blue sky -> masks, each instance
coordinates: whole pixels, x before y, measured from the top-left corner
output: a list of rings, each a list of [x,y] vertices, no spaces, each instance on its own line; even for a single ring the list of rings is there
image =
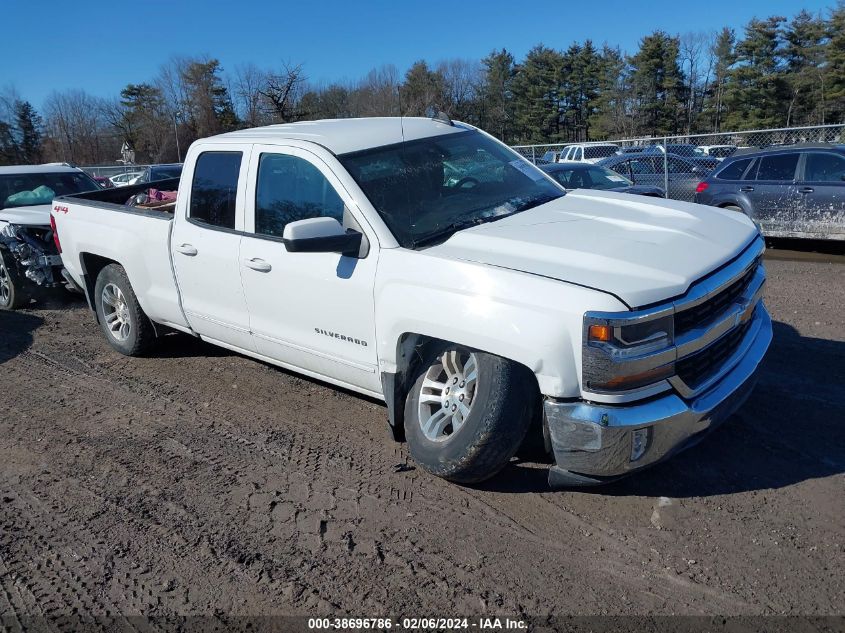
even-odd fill
[[[639,38],[658,28],[673,34],[732,26],[739,32],[749,19],[777,14],[791,17],[802,8],[824,13],[836,0],[708,0],[575,2],[570,0],[464,2],[359,0],[261,1],[239,0],[143,0],[112,2],[88,0],[3,0],[4,31],[0,41],[0,89],[10,85],[39,108],[50,91],[81,88],[97,96],[116,96],[124,85],[152,79],[161,64],[174,55],[208,55],[218,58],[226,72],[250,61],[265,69],[284,62],[302,63],[309,79],[315,83],[358,79],[373,67],[392,62],[403,72],[417,59],[432,61],[455,57],[479,59],[495,48],[505,47],[519,58],[538,42],[558,49],[590,37],[599,45],[605,42],[629,52],[636,50]]]

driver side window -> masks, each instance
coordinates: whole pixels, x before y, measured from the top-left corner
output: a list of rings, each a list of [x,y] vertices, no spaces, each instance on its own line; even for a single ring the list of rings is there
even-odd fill
[[[255,234],[282,237],[285,227],[288,223],[304,219],[320,217],[331,217],[343,222],[344,203],[327,179],[313,164],[299,157],[282,154],[262,154],[259,161],[256,190],[255,211]]]

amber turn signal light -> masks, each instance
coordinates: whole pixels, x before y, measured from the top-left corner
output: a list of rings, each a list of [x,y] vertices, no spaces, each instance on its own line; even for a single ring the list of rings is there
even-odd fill
[[[611,327],[607,325],[589,325],[589,339],[591,340],[607,342],[611,341],[612,335]]]

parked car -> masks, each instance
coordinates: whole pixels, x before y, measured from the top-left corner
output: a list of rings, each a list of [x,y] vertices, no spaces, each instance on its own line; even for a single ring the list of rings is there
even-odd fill
[[[561,152],[557,151],[546,151],[541,158],[537,159],[536,164],[549,164],[558,162]]]
[[[692,444],[729,417],[751,391],[758,366],[771,340],[771,321],[761,300],[765,276],[760,256],[765,247],[754,224],[741,213],[713,212],[698,205],[588,190],[566,193],[527,159],[471,125],[410,117],[336,120],[277,125],[194,141],[188,152],[173,213],[116,204],[128,191],[106,191],[56,198],[53,211],[63,260],[72,278],[85,289],[106,341],[124,355],[142,355],[162,332],[178,330],[271,363],[384,400],[395,436],[406,437],[413,460],[434,474],[458,482],[479,482],[493,475],[509,461],[528,434],[546,444],[556,459],[549,476],[553,486],[601,483],[651,465]],[[445,163],[468,174],[444,183]],[[479,162],[491,175],[479,180]]]
[[[149,166],[134,179],[128,183],[132,185],[152,182],[166,179],[179,178],[182,170],[182,163],[176,163],[174,164],[169,164],[153,165]]]
[[[737,146],[733,145],[703,145],[696,148],[698,155],[713,157],[722,160],[737,151]]]
[[[845,240],[845,145],[819,144],[803,144],[772,149],[741,151],[724,160],[719,169],[701,182],[696,189],[695,202],[743,212],[757,222],[765,236],[811,238]]]
[[[633,146],[621,146],[617,152],[617,154],[637,154],[641,153],[645,150],[647,146],[641,145],[635,145]]]
[[[576,144],[567,146],[561,153],[557,162],[582,162],[594,164],[608,157],[613,156],[619,151],[619,146],[614,144],[604,143],[586,143],[582,144]]]
[[[135,172],[129,172],[117,175],[110,177],[111,182],[117,187],[129,186],[129,184],[140,176],[143,172],[137,171]]]
[[[633,155],[619,155],[601,161],[599,165],[612,170],[629,179],[633,184],[638,185],[665,187],[668,179],[668,197],[673,199],[691,201],[695,194],[696,185],[710,172],[705,167],[696,165],[692,161],[670,154],[666,155],[651,153],[642,153]]]
[[[114,188],[115,186],[111,179],[107,177],[101,176],[92,176],[92,179],[102,188]]]
[[[707,173],[711,172],[719,166],[721,162],[721,159],[709,156],[694,156],[686,159],[694,165],[703,168]]]
[[[542,165],[541,169],[548,174],[568,191],[579,189],[593,189],[635,194],[654,197],[664,197],[664,189],[655,186],[635,185],[625,177],[611,170],[601,166],[584,163],[567,162],[547,165]]]
[[[54,197],[88,191],[101,191],[100,186],[87,174],[80,169],[58,165],[43,165],[37,166],[22,165],[0,167],[0,309],[14,309],[26,306],[35,298],[53,289],[67,286],[69,282],[62,274],[63,266],[57,250],[51,225],[50,206]]]

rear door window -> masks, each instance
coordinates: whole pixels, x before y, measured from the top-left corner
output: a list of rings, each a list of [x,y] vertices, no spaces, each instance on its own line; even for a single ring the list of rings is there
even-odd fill
[[[242,152],[204,152],[198,156],[193,175],[189,213],[189,219],[214,227],[226,229],[235,229],[237,187],[242,157]]]
[[[716,176],[718,179],[725,180],[741,180],[743,175],[753,159],[749,158],[748,159],[738,160],[730,163],[720,170]]]
[[[823,182],[845,184],[845,157],[831,153],[818,153],[815,152],[807,154],[806,158],[805,173],[804,181],[815,182]]]
[[[756,179],[759,181],[790,181],[794,180],[799,158],[799,153],[791,154],[780,154],[765,156],[761,157]]]

